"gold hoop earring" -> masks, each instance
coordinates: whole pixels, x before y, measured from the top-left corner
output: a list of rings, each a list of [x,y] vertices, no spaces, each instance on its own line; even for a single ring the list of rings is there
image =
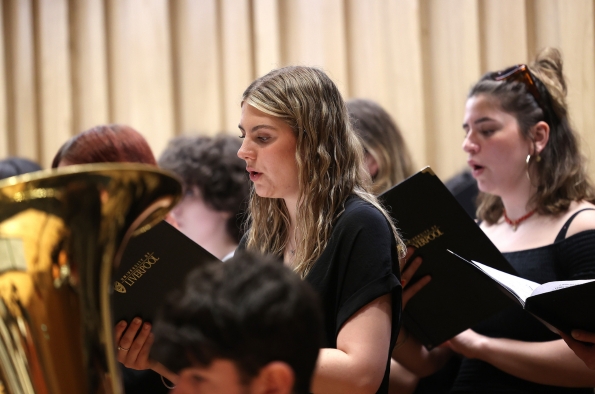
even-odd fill
[[[531,182],[531,180],[529,172],[529,167],[531,159],[531,155],[529,153],[526,158],[526,175],[529,181]],[[535,160],[536,162],[540,162],[541,161],[541,157],[538,153],[536,156],[535,154]]]

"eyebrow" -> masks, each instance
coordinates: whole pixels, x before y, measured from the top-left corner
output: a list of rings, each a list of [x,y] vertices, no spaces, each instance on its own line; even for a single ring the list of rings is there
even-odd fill
[[[277,128],[271,125],[261,124],[262,125],[257,125],[252,128],[251,131],[253,132],[257,131],[261,129],[266,129],[277,130]],[[243,131],[245,132],[245,129],[239,124],[238,123],[238,128]]]
[[[479,119],[478,119],[472,123],[476,125],[478,124],[490,121],[494,121],[495,120],[489,117],[483,117]],[[465,122],[462,126],[463,129],[468,128],[468,124],[466,123]]]

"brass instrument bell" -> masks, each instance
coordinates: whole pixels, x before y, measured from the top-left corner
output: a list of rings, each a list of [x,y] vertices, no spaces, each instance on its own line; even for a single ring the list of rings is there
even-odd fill
[[[150,166],[138,164],[86,164],[28,174],[0,181],[0,393],[17,394],[44,394],[123,393],[119,369],[116,362],[110,301],[112,275],[129,237],[163,219],[168,210],[180,200],[181,183],[168,172]]]

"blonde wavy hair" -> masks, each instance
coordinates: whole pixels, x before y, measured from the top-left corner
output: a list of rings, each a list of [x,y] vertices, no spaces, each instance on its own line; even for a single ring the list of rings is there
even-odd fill
[[[530,160],[527,169],[533,184],[538,189],[528,203],[534,205],[538,213],[545,215],[557,215],[568,210],[571,202],[585,200],[595,204],[595,191],[586,171],[586,160],[579,149],[579,139],[570,122],[566,100],[567,89],[563,71],[563,63],[561,53],[555,48],[545,48],[537,54],[536,59],[529,67],[540,95],[545,98],[543,109],[521,82],[494,81],[495,72],[487,73],[473,86],[468,96],[486,95],[494,97],[504,111],[514,115],[518,122],[521,134],[527,139],[531,139],[530,129],[539,121],[546,121],[550,128],[549,141],[540,154],[542,160]],[[478,197],[477,217],[489,224],[497,223],[503,213],[503,204],[500,197],[481,192]]]
[[[328,243],[334,225],[344,209],[344,203],[350,195],[357,195],[380,210],[391,226],[400,254],[404,253],[405,247],[390,217],[370,191],[370,179],[363,165],[363,152],[360,142],[351,127],[345,104],[337,87],[324,72],[316,68],[295,66],[275,70],[254,81],[243,93],[241,105],[249,105],[269,115],[282,119],[291,127],[297,138],[295,159],[297,163],[299,192],[296,214],[296,246],[294,271],[305,277]],[[290,222],[288,210],[283,199],[264,198],[257,196],[252,189],[248,211],[248,230],[247,248],[280,256],[287,246]]]
[[[354,130],[360,138],[366,153],[372,156],[378,165],[378,170],[373,179],[372,190],[374,194],[379,195],[414,173],[412,159],[401,132],[392,117],[378,104],[372,100],[356,98],[347,101],[346,104]]]

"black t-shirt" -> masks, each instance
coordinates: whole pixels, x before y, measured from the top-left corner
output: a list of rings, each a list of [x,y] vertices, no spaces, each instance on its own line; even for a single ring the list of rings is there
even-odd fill
[[[377,208],[353,195],[345,202],[345,210],[339,217],[333,228],[329,241],[324,251],[305,278],[320,295],[325,316],[325,347],[336,348],[337,335],[344,323],[360,309],[382,295],[392,293],[392,326],[391,345],[389,350],[393,348],[398,334],[401,318],[401,291],[398,253],[396,243],[391,229],[386,219]],[[391,350],[387,352],[387,365],[384,378],[378,393],[387,393]]]
[[[305,280],[310,283],[318,293],[322,303],[325,320],[324,348],[336,348],[337,335],[344,323],[360,309],[382,295],[392,294],[392,331],[390,345],[386,355],[387,361],[384,378],[377,393],[387,393],[390,368],[390,356],[398,335],[401,321],[401,292],[399,262],[396,242],[389,224],[381,212],[372,205],[355,196],[351,196],[345,201],[344,210],[335,223],[328,244],[320,257],[313,265]],[[245,249],[246,234],[241,241],[238,250]]]

